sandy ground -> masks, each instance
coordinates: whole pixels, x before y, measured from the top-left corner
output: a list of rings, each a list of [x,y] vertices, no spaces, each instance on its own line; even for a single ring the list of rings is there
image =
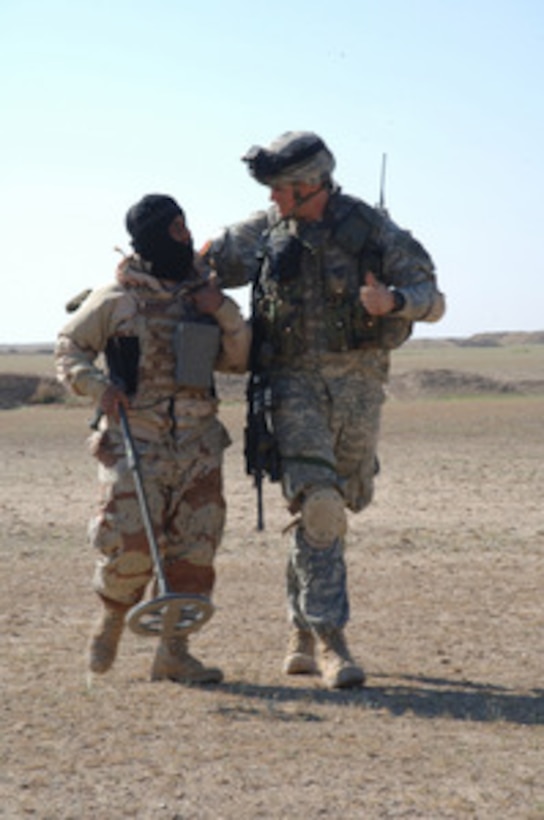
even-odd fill
[[[234,439],[226,460],[229,524],[219,558],[215,617],[192,642],[195,653],[224,669],[226,682],[212,689],[148,682],[155,641],[126,632],[114,670],[86,687],[85,648],[97,607],[90,585],[93,557],[85,541],[85,527],[96,497],[95,466],[85,449],[88,407],[36,406],[0,411],[2,619],[3,623],[0,817],[49,819],[156,818],[167,820],[215,820],[237,818],[460,818],[534,820],[544,817],[544,552],[544,397],[497,396],[467,399],[390,401],[385,409],[380,454],[382,470],[372,508],[352,520],[347,554],[353,617],[347,631],[352,650],[367,669],[368,685],[361,691],[331,692],[321,688],[319,678],[285,678],[280,670],[287,636],[283,577],[287,538],[280,533],[289,520],[276,486],[266,486],[266,531],[255,532],[255,497],[241,462],[242,407],[226,403],[221,414]]]

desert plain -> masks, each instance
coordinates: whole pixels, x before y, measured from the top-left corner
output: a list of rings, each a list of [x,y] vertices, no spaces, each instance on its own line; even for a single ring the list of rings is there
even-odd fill
[[[112,672],[88,682],[84,652],[98,607],[90,585],[94,558],[86,540],[86,526],[97,499],[96,467],[85,446],[92,409],[86,402],[63,401],[54,390],[52,357],[48,350],[0,348],[0,548],[2,599],[0,818],[51,820],[238,820],[423,818],[427,820],[542,820],[544,805],[544,334],[483,335],[469,340],[413,341],[395,353],[379,451],[381,469],[372,506],[351,518],[347,551],[352,617],[346,633],[353,652],[366,668],[368,684],[358,691],[327,691],[316,677],[284,677],[281,668],[287,633],[284,580],[289,518],[277,485],[265,485],[265,531],[257,532],[254,488],[244,471],[242,449],[244,418],[243,384],[238,380],[220,380],[221,416],[233,439],[224,463],[228,521],[217,563],[216,615],[191,642],[196,655],[224,669],[225,683],[204,689],[148,680],[156,639],[126,632]]]

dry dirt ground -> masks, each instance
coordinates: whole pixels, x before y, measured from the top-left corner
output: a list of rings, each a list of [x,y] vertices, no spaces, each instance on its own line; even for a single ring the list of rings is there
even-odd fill
[[[382,467],[372,508],[352,520],[347,554],[353,617],[347,630],[351,647],[368,672],[367,688],[349,693],[322,690],[318,678],[286,678],[281,672],[286,633],[283,580],[288,518],[276,486],[266,486],[266,531],[256,533],[254,493],[241,464],[242,405],[225,401],[221,414],[234,439],[225,461],[229,520],[217,567],[216,616],[192,642],[197,655],[224,668],[226,682],[212,689],[148,682],[155,640],[126,633],[115,668],[87,688],[84,650],[97,607],[90,585],[93,558],[85,542],[85,530],[96,496],[95,467],[85,448],[89,407],[38,404],[0,411],[2,619],[3,623],[0,817],[9,819],[70,820],[133,818],[168,820],[370,818],[476,818],[480,820],[534,820],[544,818],[544,395],[500,393],[448,398],[427,395],[389,401],[384,412],[380,457]]]

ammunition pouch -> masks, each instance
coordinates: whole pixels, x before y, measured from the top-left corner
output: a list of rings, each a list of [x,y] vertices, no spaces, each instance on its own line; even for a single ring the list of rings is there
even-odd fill
[[[213,375],[215,362],[220,348],[220,330],[218,325],[214,322],[207,323],[203,322],[181,322],[177,324],[174,334],[175,376],[176,385],[180,387],[203,388],[211,388],[213,384]]]
[[[257,334],[260,340],[259,364],[263,367],[268,366],[281,350],[281,357],[289,360],[304,351],[304,340],[299,332],[299,328],[303,305],[303,296],[300,277],[301,265],[304,248],[300,240],[286,231],[281,225],[277,230],[271,234],[269,244],[262,263],[262,269],[255,292],[256,315],[253,322],[258,322],[259,330]]]
[[[357,297],[349,299],[341,298],[336,299],[332,298],[328,301],[325,316],[328,345],[331,352],[342,352],[359,349],[382,349],[389,350],[398,347],[411,335],[412,323],[404,318],[391,316],[379,317],[372,316],[364,309]]]
[[[282,234],[280,241],[275,243],[274,252],[269,258],[270,260],[269,275],[275,282],[289,282],[299,276],[301,262],[303,251],[303,243],[295,236],[289,235],[283,236]]]

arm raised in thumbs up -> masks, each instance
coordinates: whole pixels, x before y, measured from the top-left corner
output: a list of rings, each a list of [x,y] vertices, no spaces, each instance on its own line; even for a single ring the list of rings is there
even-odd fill
[[[361,303],[369,314],[373,316],[384,316],[401,307],[403,305],[397,305],[397,301],[395,297],[395,292],[379,281],[373,273],[369,271],[365,277],[365,283],[360,289],[359,293]],[[401,299],[403,297],[399,294]]]

